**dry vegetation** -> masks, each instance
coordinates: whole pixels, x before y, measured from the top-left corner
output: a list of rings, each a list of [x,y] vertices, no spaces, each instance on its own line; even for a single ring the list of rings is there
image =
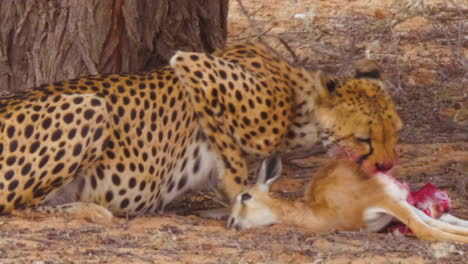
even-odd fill
[[[449,192],[453,200],[453,214],[468,219],[468,58],[468,3],[462,0],[355,0],[351,1],[331,0],[320,1],[304,0],[255,0],[243,1],[231,0],[229,24],[229,42],[261,36],[283,56],[312,69],[320,68],[339,74],[347,74],[355,60],[366,57],[379,61],[383,68],[392,94],[396,101],[405,124],[402,140],[398,177],[409,182],[412,188],[420,187],[424,182],[432,182]],[[190,210],[217,206],[203,195],[196,195],[182,200],[171,207],[170,213],[155,217],[141,217],[134,219],[120,219],[109,227],[56,216],[25,219],[12,216],[0,218],[0,263],[112,263],[121,262],[144,263],[468,263],[468,245],[424,242],[405,237],[361,232],[344,232],[328,235],[315,235],[296,228],[277,226],[242,232],[229,231],[224,228],[224,222],[203,219],[190,215]],[[294,198],[299,196],[310,176],[326,157],[321,155],[313,158],[288,161],[283,176],[274,188],[281,196]]]
[[[251,0],[239,6],[239,1],[232,1],[234,8],[240,9],[235,21],[231,20],[231,41],[240,40],[260,36],[283,55],[297,63],[313,69],[321,68],[334,73],[343,74],[349,71],[356,60],[366,57],[378,61],[384,70],[389,86],[407,126],[403,133],[403,141],[418,143],[464,140],[468,139],[468,99],[467,91],[468,83],[468,4],[463,1],[410,0],[354,1],[292,1],[288,6],[284,6],[283,1],[259,1]]]

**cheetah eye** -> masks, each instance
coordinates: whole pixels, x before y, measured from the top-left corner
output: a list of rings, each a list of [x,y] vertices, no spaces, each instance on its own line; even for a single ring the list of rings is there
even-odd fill
[[[245,194],[242,194],[241,199],[242,202],[244,202],[252,197],[251,194],[247,193],[243,193]]]
[[[370,138],[361,138],[357,137],[356,139],[361,142],[364,143],[370,144],[371,140]]]

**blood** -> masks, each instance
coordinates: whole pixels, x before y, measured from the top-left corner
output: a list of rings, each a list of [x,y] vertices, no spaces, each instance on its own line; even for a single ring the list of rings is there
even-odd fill
[[[451,201],[447,193],[439,189],[432,183],[428,183],[418,190],[411,192],[408,196],[407,201],[412,205],[421,210],[429,216],[436,219],[440,218],[443,214],[448,212],[451,208]],[[402,223],[393,223],[388,227],[387,231],[393,233],[398,233],[406,235],[412,234],[412,232],[407,226]]]
[[[451,208],[451,201],[446,192],[439,189],[431,183],[427,183],[420,189],[411,193],[411,195],[414,200],[414,206],[426,213],[429,216],[437,219],[443,214],[448,212]]]
[[[409,235],[413,234],[413,233],[409,227],[402,223],[398,222],[397,223],[393,223],[388,227],[387,228],[387,232],[391,233],[395,235]]]

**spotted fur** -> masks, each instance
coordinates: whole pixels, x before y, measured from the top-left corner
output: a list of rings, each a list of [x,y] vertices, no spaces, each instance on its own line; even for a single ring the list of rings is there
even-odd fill
[[[383,90],[383,83],[361,70],[358,79],[331,79],[321,72],[310,72],[300,67],[295,67],[273,55],[262,44],[246,42],[211,54],[179,52],[171,59],[171,65],[149,73],[97,75],[41,86],[20,94],[0,97],[0,213],[6,213],[16,208],[65,205],[59,208],[66,209],[74,203],[96,203],[118,215],[135,215],[160,211],[175,198],[210,181],[220,181],[221,189],[231,199],[248,184],[247,173],[256,161],[277,152],[284,152],[313,146],[321,139],[331,143],[358,136],[372,137],[372,130],[387,129],[383,142],[375,143],[371,154],[365,142],[352,147],[367,160],[378,154],[387,139],[392,138],[388,148],[392,148],[397,134],[398,118],[390,98]],[[364,114],[367,119],[352,125],[344,119]],[[355,103],[340,102],[341,97],[350,97]],[[358,93],[377,100],[357,99]],[[336,110],[346,104],[351,111]],[[374,108],[374,102],[378,102],[380,108]]]

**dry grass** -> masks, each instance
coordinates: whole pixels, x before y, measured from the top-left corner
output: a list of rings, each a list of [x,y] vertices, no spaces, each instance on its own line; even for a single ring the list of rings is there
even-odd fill
[[[271,18],[265,15],[274,7],[262,4],[251,11],[246,7],[247,1],[236,0],[243,16],[247,18],[248,27],[232,35],[231,41],[255,38],[260,38],[293,62],[314,69],[320,68],[338,74],[344,74],[350,71],[354,62],[365,57],[376,60],[381,64],[391,91],[399,107],[401,115],[407,126],[402,135],[402,140],[406,142],[447,142],[451,140],[468,140],[468,120],[466,110],[468,95],[465,88],[468,84],[468,38],[468,6],[462,6],[459,1],[426,1],[422,0],[410,1],[397,1],[384,8],[375,7],[368,9],[351,8],[339,15],[332,15],[328,12],[323,12],[326,8],[313,1],[303,1],[308,8],[299,12],[293,5],[299,5],[298,0],[281,9],[288,15]],[[285,16],[291,20],[285,22]],[[452,110],[458,104],[458,109]],[[276,8],[273,12],[279,12]]]

